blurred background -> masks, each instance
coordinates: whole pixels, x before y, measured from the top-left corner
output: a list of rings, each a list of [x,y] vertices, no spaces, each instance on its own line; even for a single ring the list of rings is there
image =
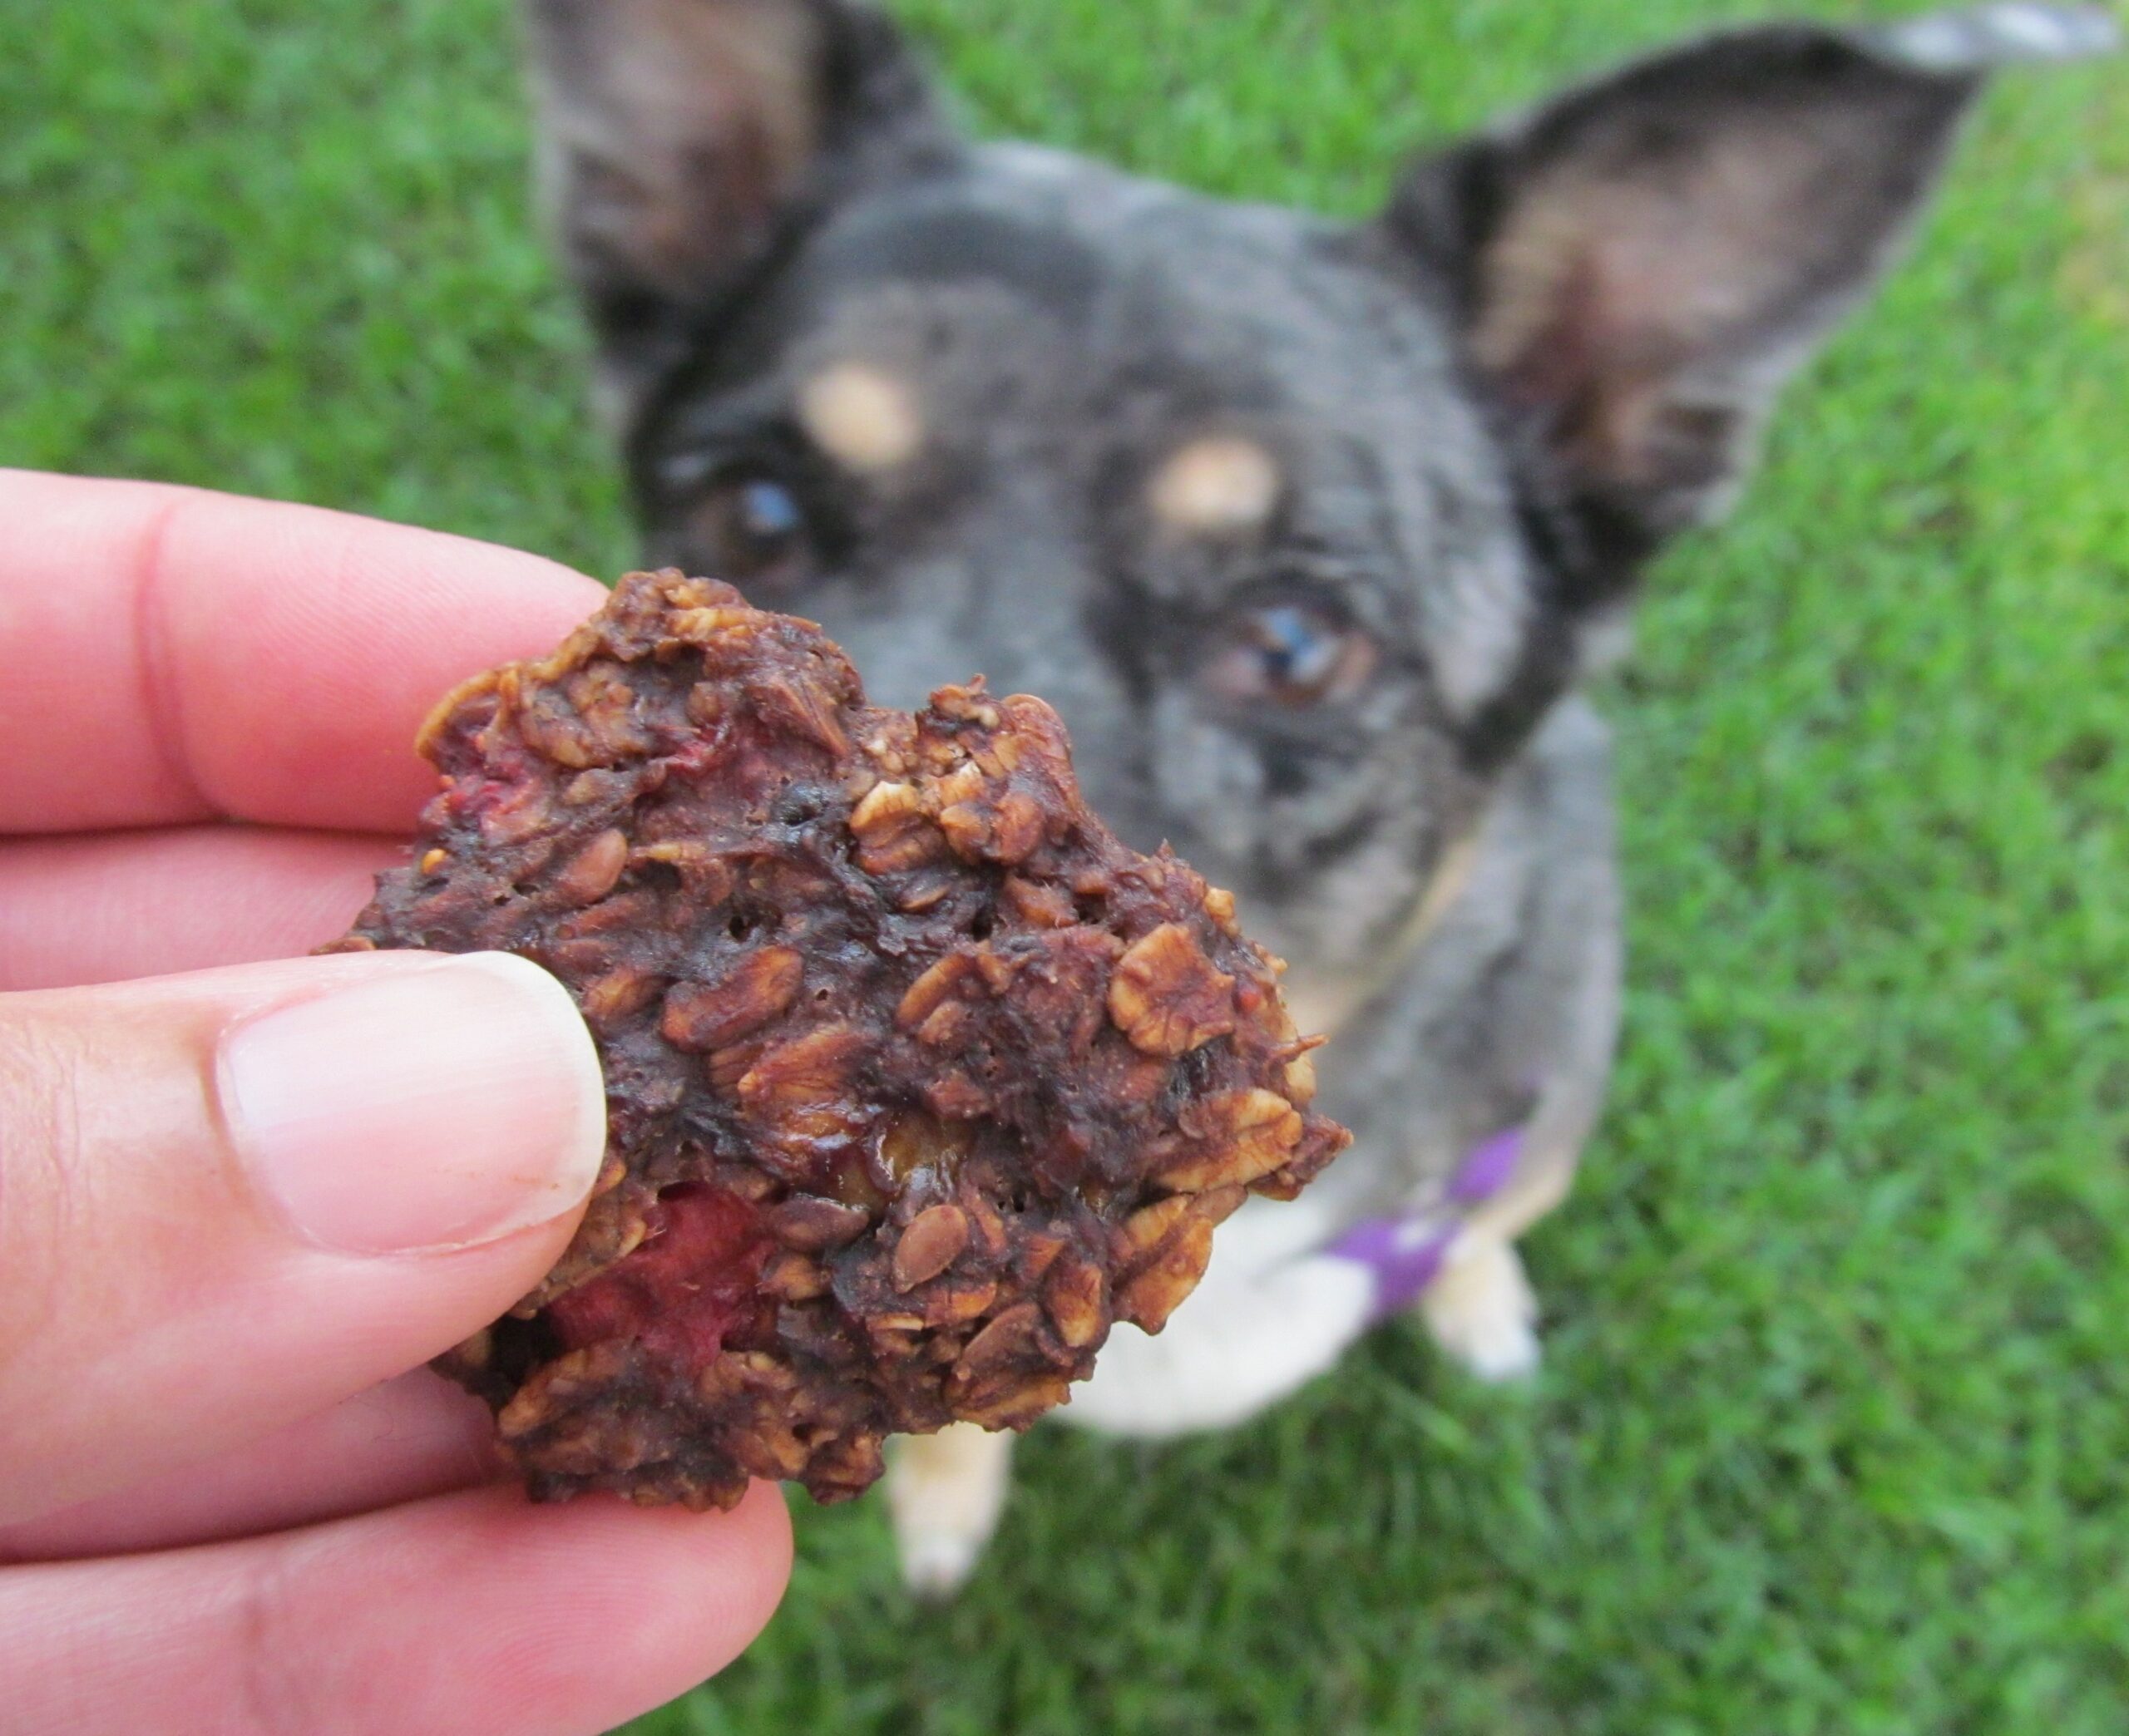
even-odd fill
[[[1729,527],[1687,542],[1654,575],[1635,658],[1603,697],[1620,729],[1631,974],[1622,1069],[1575,1198],[1525,1245],[1549,1316],[1546,1369],[1527,1393],[1480,1388],[1400,1325],[1252,1428],[1155,1452],[1036,1430],[995,1549],[959,1602],[920,1610],[901,1594],[878,1505],[799,1513],[802,1564],[778,1622],[726,1678],[633,1728],[645,1733],[1992,1732],[2114,1736],[2129,1727],[2129,68],[2120,63],[2007,78],[1987,101],[1912,259],[1787,400],[1760,479]],[[0,462],[180,480],[339,506],[521,545],[610,576],[633,555],[614,468],[585,412],[585,343],[531,222],[511,18],[501,0],[11,0],[0,19]],[[901,0],[981,129],[1091,150],[1213,190],[1365,213],[1405,152],[1624,53],[1760,9],[1677,0]]]

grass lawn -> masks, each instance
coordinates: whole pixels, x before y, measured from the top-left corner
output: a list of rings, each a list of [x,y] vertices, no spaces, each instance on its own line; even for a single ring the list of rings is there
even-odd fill
[[[1341,1372],[1245,1432],[1154,1452],[1038,1430],[998,1546],[970,1595],[938,1613],[904,1600],[877,1506],[802,1514],[798,1576],[777,1625],[727,1677],[637,1727],[654,1733],[1720,1733],[1892,1732],[2117,1736],[2129,1726],[2129,67],[2013,78],[1990,97],[1914,259],[1788,402],[1757,486],[1730,528],[1679,549],[1654,577],[1638,656],[1608,698],[1621,728],[1633,986],[1618,1084],[1574,1201],[1529,1245],[1550,1319],[1547,1369],[1527,1394],[1479,1388],[1401,1326],[1376,1334]],[[583,344],[523,198],[525,140],[502,0],[11,0],[0,15],[0,462],[168,477],[309,500],[519,543],[610,575],[631,553],[613,470],[582,411]],[[1687,0],[907,0],[982,126],[1093,149],[1215,189],[1365,210],[1403,149],[1603,59],[1742,9]]]

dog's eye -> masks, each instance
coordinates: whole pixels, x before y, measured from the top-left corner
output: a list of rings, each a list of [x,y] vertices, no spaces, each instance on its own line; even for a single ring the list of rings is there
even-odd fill
[[[1315,601],[1281,601],[1250,607],[1235,616],[1207,666],[1206,678],[1213,691],[1227,700],[1244,704],[1268,701],[1283,707],[1301,708],[1349,698],[1358,692],[1373,672],[1377,656],[1372,641],[1334,607]]]
[[[773,586],[794,583],[809,570],[814,551],[814,540],[808,511],[796,489],[773,476],[758,471],[742,471],[719,477],[712,483],[693,514],[697,540],[714,574],[738,584]]]

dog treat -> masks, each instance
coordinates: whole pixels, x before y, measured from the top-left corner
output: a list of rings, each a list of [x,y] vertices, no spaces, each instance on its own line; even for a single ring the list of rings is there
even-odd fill
[[[1249,1191],[1290,1197],[1346,1142],[1345,1130],[1311,1111],[1312,1063],[1277,995],[1276,962],[1239,933],[1231,900],[1173,856],[1128,851],[1081,802],[1057,717],[1040,700],[946,687],[917,715],[868,708],[850,662],[813,624],[751,608],[731,586],[667,572],[634,575],[552,657],[478,676],[442,701],[418,743],[443,776],[408,866],[390,871],[341,948],[507,949],[548,968],[575,993],[599,1043],[607,1081],[610,1149],[596,1196],[566,1253],[538,1290],[439,1365],[496,1408],[502,1443],[540,1498],[610,1488],[640,1502],[729,1507],[753,1476],[798,1479],[824,1502],[857,1494],[880,1475],[883,1437],[962,1420],[1017,1428],[1065,1398],[1119,1319],[1157,1331],[1203,1273],[1213,1228]]]

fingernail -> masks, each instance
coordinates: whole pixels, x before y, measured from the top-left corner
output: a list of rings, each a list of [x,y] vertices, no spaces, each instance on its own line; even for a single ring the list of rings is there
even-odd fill
[[[219,1071],[224,1111],[258,1186],[307,1240],[334,1250],[370,1254],[453,1248],[487,1241],[556,1217],[586,1196],[601,1163],[605,1138],[604,1088],[592,1040],[565,988],[539,967],[508,954],[483,953],[416,962],[255,1016],[224,1037]]]

